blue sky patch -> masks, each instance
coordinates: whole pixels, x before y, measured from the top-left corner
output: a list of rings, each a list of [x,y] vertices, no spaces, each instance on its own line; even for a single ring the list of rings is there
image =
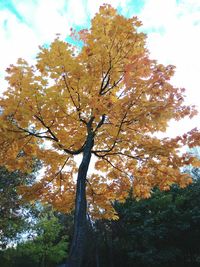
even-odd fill
[[[76,46],[76,47],[81,49],[83,46],[83,42],[81,41],[79,41],[74,38],[70,36],[67,36],[65,39],[65,41],[74,46]],[[75,25],[74,24],[74,28],[77,32],[85,28],[86,28],[86,27]]]
[[[130,1],[128,6],[124,12],[124,8],[120,7],[117,8],[118,12],[121,14],[122,14],[127,17],[131,17],[139,14],[142,10],[143,9],[145,0],[134,0]]]
[[[17,18],[18,19],[23,22],[24,22],[23,16],[21,16],[21,15],[17,10],[15,7],[15,6],[12,1],[6,0],[0,0],[0,10],[6,9],[7,10],[8,10],[16,16]]]

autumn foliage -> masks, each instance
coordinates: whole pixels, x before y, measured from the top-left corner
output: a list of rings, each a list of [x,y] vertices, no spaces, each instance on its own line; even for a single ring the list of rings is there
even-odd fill
[[[146,36],[137,30],[141,25],[137,18],[126,18],[120,15],[110,5],[104,5],[92,20],[90,29],[86,29],[79,32],[72,31],[72,37],[81,44],[81,49],[57,38],[47,47],[40,47],[35,66],[29,65],[24,59],[19,59],[16,65],[10,65],[7,69],[7,80],[9,85],[0,100],[1,111],[0,120],[0,164],[5,166],[10,170],[19,169],[27,173],[31,170],[35,159],[39,159],[42,163],[44,168],[44,175],[38,182],[31,186],[21,188],[21,192],[28,200],[39,199],[44,202],[52,203],[56,209],[69,213],[74,207],[76,179],[78,168],[76,155],[80,154],[84,151],[89,128],[93,138],[92,155],[95,162],[95,170],[91,169],[87,177],[87,202],[88,211],[96,218],[117,218],[112,205],[114,200],[124,201],[131,189],[136,197],[149,197],[153,187],[157,186],[161,189],[166,190],[175,182],[184,188],[191,180],[187,175],[180,172],[180,167],[194,162],[200,163],[195,159],[179,153],[181,146],[189,143],[196,145],[199,134],[195,129],[188,135],[172,139],[156,137],[156,133],[165,131],[171,118],[179,120],[187,116],[192,117],[195,113],[195,108],[184,105],[184,89],[175,88],[170,83],[170,79],[174,72],[174,66],[164,66],[151,59],[145,44]],[[197,138],[193,139],[195,133]]]

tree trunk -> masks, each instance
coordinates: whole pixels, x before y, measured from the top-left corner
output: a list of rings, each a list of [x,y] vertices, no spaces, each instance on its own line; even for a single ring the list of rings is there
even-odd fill
[[[86,181],[87,173],[91,157],[91,150],[93,146],[93,133],[89,131],[85,147],[83,152],[83,156],[82,161],[79,167],[78,173],[76,193],[75,207],[74,222],[74,230],[72,242],[70,250],[68,262],[67,266],[72,267],[81,267],[81,266],[83,259],[85,247],[87,230],[87,219],[86,214],[87,210],[86,191]]]
[[[96,267],[100,267],[99,255],[98,246],[96,243],[95,256]]]

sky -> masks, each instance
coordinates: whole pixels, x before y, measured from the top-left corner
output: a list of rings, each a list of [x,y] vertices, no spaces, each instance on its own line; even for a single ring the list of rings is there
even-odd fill
[[[186,103],[196,105],[200,113],[200,81],[199,83],[200,72],[200,0],[101,0],[0,0],[0,93],[6,89],[6,84],[4,80],[5,74],[5,70],[10,64],[14,64],[19,57],[26,59],[30,63],[34,62],[35,57],[38,51],[38,46],[50,43],[56,36],[59,33],[64,40],[69,35],[71,27],[78,29],[89,27],[91,19],[103,3],[108,3],[117,8],[120,13],[127,17],[137,16],[143,23],[141,30],[147,33],[147,46],[150,52],[150,57],[163,64],[172,64],[176,66],[176,72],[171,82],[174,86],[186,88]],[[191,120],[187,119],[180,122],[171,122],[166,135],[173,136],[188,131],[195,127],[200,128],[200,115]]]

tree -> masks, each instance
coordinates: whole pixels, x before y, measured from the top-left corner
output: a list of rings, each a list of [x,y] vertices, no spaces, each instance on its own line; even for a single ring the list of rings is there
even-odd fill
[[[0,170],[0,193],[1,191],[0,198],[0,246],[1,248],[5,248],[10,239],[11,239],[15,238],[18,232],[18,231],[22,230],[21,228],[23,227],[24,221],[23,217],[20,214],[20,206],[18,194],[17,195],[16,188],[18,184],[19,186],[21,176],[17,172],[9,173],[6,169],[2,167]]]
[[[35,178],[36,170],[39,166],[37,162],[34,172],[30,174],[23,173],[17,170],[10,173],[5,167],[0,167],[0,247],[4,248],[11,242],[16,240],[14,239],[20,238],[20,233],[24,232],[27,225],[27,217],[29,217],[31,213],[30,207],[27,203],[23,203],[20,196],[17,192],[17,188],[21,185],[29,184],[34,182]]]
[[[66,258],[67,254],[68,243],[66,234],[62,235],[63,227],[58,218],[50,211],[44,207],[40,207],[41,211],[38,215],[37,222],[33,225],[29,225],[29,230],[33,235],[24,240],[18,243],[16,247],[9,248],[1,253],[1,258],[0,262],[1,266],[12,266],[16,267],[20,266],[33,267],[53,267],[57,264],[62,262]]]
[[[183,168],[183,172],[190,174],[194,181],[196,180],[200,180],[200,169],[197,163],[197,166],[189,165],[188,165]],[[200,148],[198,147],[193,147],[193,148],[189,150],[190,155],[195,157],[199,159],[200,159]]]
[[[97,266],[95,262],[95,246],[98,240],[98,253],[100,261],[99,266],[116,266],[114,267],[127,266],[143,267],[147,266],[154,267],[199,266],[200,252],[199,244],[200,232],[200,180],[195,179],[193,183],[186,188],[182,189],[174,185],[170,191],[165,192],[155,189],[150,199],[146,199],[138,201],[131,197],[127,198],[126,203],[121,203],[117,202],[114,204],[119,216],[119,220],[114,221],[104,220],[99,220],[95,222],[94,227],[96,233],[95,242],[92,242],[92,258],[90,266]]]
[[[23,243],[18,246],[19,254],[21,251],[22,257],[29,257],[30,262],[34,262],[38,264],[38,266],[44,267],[51,266],[55,266],[55,264],[60,262],[67,257],[67,250],[68,244],[66,235],[61,237],[60,238],[60,234],[62,227],[59,222],[57,218],[52,214],[48,214],[47,217],[41,218],[35,227],[36,234],[37,236],[33,240]]]
[[[34,158],[40,159],[45,169],[44,177],[31,187],[20,189],[29,200],[40,198],[44,202],[52,203],[54,207],[66,212],[73,210],[75,202],[74,232],[69,259],[70,267],[81,266],[83,256],[86,233],[86,210],[95,218],[103,218],[118,219],[112,204],[114,200],[124,201],[131,187],[134,187],[134,195],[141,197],[149,197],[152,187],[158,186],[162,189],[169,189],[171,184],[177,183],[181,186],[185,186],[191,181],[186,174],[180,173],[179,168],[184,164],[192,162],[187,155],[180,156],[178,152],[180,147],[188,141],[194,145],[198,139],[199,133],[195,130],[188,135],[171,139],[166,138],[160,139],[152,135],[159,131],[165,131],[169,120],[173,118],[178,120],[188,115],[192,117],[196,112],[194,107],[184,106],[183,89],[174,88],[169,81],[174,72],[174,66],[165,66],[150,59],[145,44],[146,35],[136,30],[141,24],[136,17],[126,18],[120,15],[109,5],[103,5],[92,20],[90,29],[85,29],[78,32],[72,31],[72,37],[82,44],[80,50],[68,43],[57,38],[47,47],[41,47],[35,66],[30,66],[24,59],[19,59],[16,65],[11,65],[7,70],[8,74],[7,79],[9,86],[0,101],[2,111],[0,123],[1,134],[0,143],[2,148],[0,154],[0,164],[5,164],[10,169],[30,170]],[[95,171],[89,176],[88,169],[93,155],[96,160]],[[82,154],[82,161],[77,168],[75,155]],[[77,181],[73,182],[76,174]],[[195,133],[195,142],[192,138]]]

